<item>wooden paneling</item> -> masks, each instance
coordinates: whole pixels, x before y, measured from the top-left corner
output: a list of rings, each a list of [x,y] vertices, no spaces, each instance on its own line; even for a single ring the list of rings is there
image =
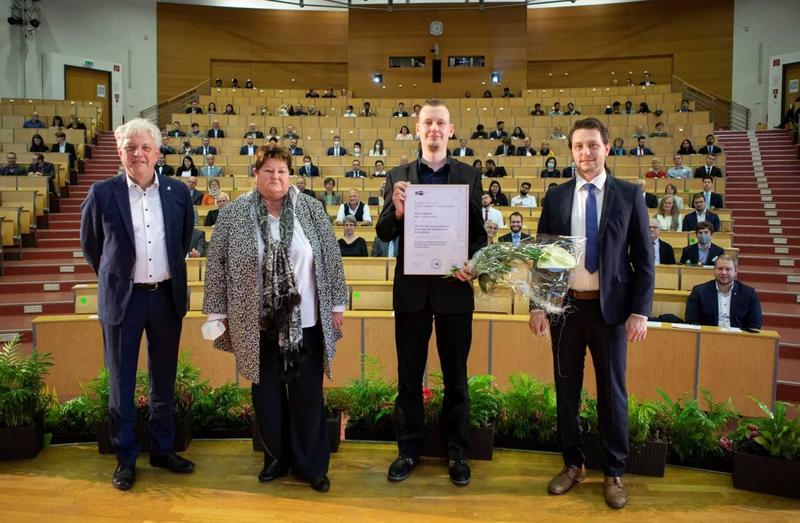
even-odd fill
[[[526,86],[526,8],[520,5],[493,9],[480,12],[476,9],[465,10],[427,8],[423,11],[396,5],[393,11],[352,10],[349,17],[349,48],[348,73],[349,87],[357,97],[391,96],[398,97],[461,97],[467,89],[475,96],[480,96],[484,90],[492,88],[489,76],[492,71],[500,71],[503,84],[518,92]],[[484,55],[486,62],[483,68],[447,68],[447,58],[452,55]],[[428,60],[423,68],[388,68],[388,56],[424,56]],[[431,78],[434,43],[438,43],[442,62],[442,84],[433,84]],[[429,35],[429,23],[438,19],[444,23],[444,35],[437,38]],[[372,75],[376,72],[383,72],[384,86],[372,84]],[[495,97],[502,92],[502,87],[493,89]]]
[[[654,1],[553,9],[531,9],[527,11],[528,60],[535,63],[534,74],[528,76],[528,86],[536,87],[562,86],[583,86],[588,73],[572,74],[572,61],[580,57],[587,71],[598,76],[589,83],[611,85],[611,74],[620,64],[620,60],[630,59],[632,68],[634,82],[638,84],[644,69],[653,71],[655,83],[670,83],[670,78],[659,75],[667,72],[662,58],[641,61],[643,57],[672,56],[672,72],[690,83],[715,95],[730,99],[732,76],[733,0],[708,0],[700,4],[691,0],[658,0]],[[559,81],[538,73],[542,62],[546,62]],[[625,83],[626,75],[619,78],[620,85]],[[571,72],[567,78],[563,72]]]
[[[109,72],[80,67],[65,66],[65,98],[89,101],[94,101],[103,108],[102,121],[96,130],[109,130],[112,119],[110,99],[111,95],[110,81],[111,73]],[[97,96],[97,88],[101,84],[105,89],[105,97]],[[68,115],[62,114],[65,124],[69,122]]]
[[[277,60],[271,61],[221,60],[211,59],[211,79],[221,78],[228,86],[231,79],[235,77],[240,80],[240,85],[244,85],[244,81],[249,78],[253,81],[254,85],[260,88],[302,88],[308,86],[328,87],[336,89],[347,87],[347,64],[343,62],[281,61]]]

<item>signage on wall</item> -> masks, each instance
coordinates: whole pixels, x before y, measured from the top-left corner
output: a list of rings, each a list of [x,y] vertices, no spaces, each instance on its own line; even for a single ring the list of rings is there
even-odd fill
[[[85,66],[88,67],[93,67],[94,63],[92,60],[85,60],[84,63]]]
[[[120,65],[116,64],[114,64],[113,67],[113,71],[116,72],[120,72],[121,68]]]
[[[120,96],[119,93],[115,93],[114,95],[114,99],[115,103],[118,103],[119,101]]]
[[[106,96],[106,86],[103,84],[97,84],[96,93],[97,97],[100,98],[105,98]]]
[[[773,59],[773,61],[772,66],[775,67],[780,66],[781,62],[781,60],[779,59]]]
[[[800,90],[800,79],[790,79],[789,82],[789,92],[792,93],[798,93]]]

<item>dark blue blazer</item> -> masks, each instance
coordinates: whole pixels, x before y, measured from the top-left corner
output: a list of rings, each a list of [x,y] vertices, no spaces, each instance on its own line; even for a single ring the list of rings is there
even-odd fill
[[[81,246],[86,259],[98,277],[98,316],[101,322],[116,326],[123,321],[133,289],[133,273],[136,256],[126,173],[104,181],[95,183],[90,189],[82,205],[81,228]],[[159,190],[164,221],[165,239],[175,311],[178,317],[183,317],[187,309],[187,284],[185,259],[192,239],[194,220],[193,208],[186,185],[180,181],[168,177],[158,176]]]
[[[754,289],[735,280],[733,285],[731,301],[730,320],[731,327],[750,329],[761,329],[762,323],[762,313],[760,301]],[[718,326],[719,311],[716,284],[715,279],[705,283],[694,286],[687,301],[685,319],[687,323],[712,326]]]
[[[340,146],[339,156],[343,156],[347,155],[347,149],[344,147]],[[335,147],[331,147],[327,149],[327,156],[334,156]]]
[[[685,215],[682,222],[682,230],[690,232],[696,230],[698,222],[696,212]],[[705,221],[711,223],[714,229],[714,232],[719,232],[721,225],[718,215],[710,211],[706,211]]]
[[[639,187],[608,175],[604,192],[602,210],[598,232],[600,253],[600,302],[604,320],[609,326],[625,322],[632,313],[650,317],[655,283],[655,272],[653,248],[649,233],[649,219],[647,209]],[[541,215],[536,235],[549,235],[570,236],[573,199],[576,183],[574,179],[550,189],[543,199]]]

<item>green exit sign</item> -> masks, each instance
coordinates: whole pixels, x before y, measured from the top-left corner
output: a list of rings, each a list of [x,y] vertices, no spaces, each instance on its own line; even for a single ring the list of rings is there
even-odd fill
[[[84,63],[84,65],[88,67],[92,67],[93,65],[93,61],[91,60],[85,60]]]

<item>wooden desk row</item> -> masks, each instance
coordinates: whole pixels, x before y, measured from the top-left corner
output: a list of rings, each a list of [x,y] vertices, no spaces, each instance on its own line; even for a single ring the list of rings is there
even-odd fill
[[[778,335],[771,331],[749,334],[711,327],[681,328],[666,324],[650,325],[646,341],[628,346],[627,391],[641,400],[657,398],[656,386],[675,397],[685,394],[697,398],[702,390],[709,390],[717,400],[732,399],[737,409],[746,415],[759,415],[749,397],[753,396],[771,405],[775,400]],[[526,372],[545,382],[553,382],[552,352],[549,338],[532,336],[527,325],[527,316],[511,315],[475,314],[473,321],[473,339],[468,366],[469,374],[493,374],[501,388],[506,388],[510,373]],[[57,390],[62,401],[81,394],[80,385],[97,375],[103,365],[102,333],[96,315],[76,315],[40,316],[33,320],[34,343],[36,350],[53,354],[54,365],[46,379],[47,386]],[[362,376],[362,358],[367,356],[378,358],[386,378],[396,380],[396,355],[394,341],[394,320],[390,311],[347,311],[343,328],[344,337],[337,345],[333,382],[325,380],[325,387],[343,385],[349,380]],[[200,330],[206,315],[192,310],[183,320],[181,351],[190,353],[193,362],[214,387],[233,380],[245,387],[249,383],[236,373],[233,355],[211,348],[211,342],[202,339]],[[434,336],[429,349],[428,374],[439,369]],[[585,376],[585,388],[594,395],[596,386],[589,356]],[[140,368],[146,368],[147,353],[144,339],[139,354]]]
[[[17,143],[30,145],[32,140],[33,135],[38,134],[42,136],[44,143],[51,145],[56,143],[55,133],[59,130],[50,128],[41,129],[21,128],[11,128],[4,125],[0,132],[0,144],[12,144]],[[84,133],[82,130],[68,129],[62,130],[66,135],[66,143],[75,144],[77,153],[78,146],[85,143]]]

